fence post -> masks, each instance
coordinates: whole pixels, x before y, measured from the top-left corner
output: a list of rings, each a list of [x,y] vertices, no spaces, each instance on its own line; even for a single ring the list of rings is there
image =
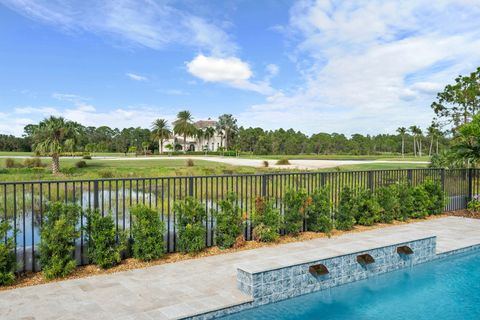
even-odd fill
[[[193,177],[189,177],[189,196],[192,197],[194,196],[194,179]]]
[[[473,197],[473,170],[474,169],[470,168],[468,170],[468,201],[471,201]]]
[[[98,180],[94,180],[93,183],[94,201],[93,205],[94,209],[98,209],[99,207],[99,194]]]
[[[407,169],[407,180],[409,184],[409,185],[413,185],[412,182],[412,176],[413,170],[411,169]]]
[[[369,171],[368,174],[367,179],[368,179],[367,181],[369,190],[372,192],[374,191],[374,171]]]
[[[267,176],[268,175],[264,174],[262,176],[261,194],[262,197],[266,198],[267,196]]]

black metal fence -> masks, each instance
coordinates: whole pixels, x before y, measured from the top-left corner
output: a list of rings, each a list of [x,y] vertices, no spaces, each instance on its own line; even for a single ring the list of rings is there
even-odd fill
[[[244,231],[245,239],[252,240],[252,224],[250,219],[256,196],[261,196],[272,199],[276,207],[283,211],[282,199],[286,190],[296,190],[303,189],[310,193],[317,188],[327,185],[331,192],[332,212],[336,210],[341,190],[344,186],[368,188],[374,191],[380,187],[403,181],[416,185],[429,178],[439,180],[448,196],[448,203],[444,210],[464,209],[472,196],[480,192],[480,170],[470,169],[445,170],[441,169],[400,169],[394,170],[347,171],[323,172],[284,173],[208,176],[187,176],[148,178],[125,178],[119,179],[0,182],[0,218],[9,220],[17,230],[15,252],[22,270],[39,270],[36,254],[45,205],[50,201],[63,201],[67,203],[76,203],[85,209],[98,208],[102,214],[112,213],[116,226],[117,232],[121,230],[129,232],[131,217],[129,208],[138,204],[144,204],[159,211],[167,230],[165,237],[167,252],[176,251],[176,217],[173,207],[174,202],[189,196],[196,198],[204,205],[207,212],[205,242],[207,246],[215,245],[214,232],[215,226],[214,211],[218,209],[219,202],[230,192],[235,192],[238,203],[246,220]],[[85,239],[82,231],[80,238],[76,240],[76,257],[80,265],[87,262]],[[81,231],[86,221],[83,215],[79,221],[78,227]]]

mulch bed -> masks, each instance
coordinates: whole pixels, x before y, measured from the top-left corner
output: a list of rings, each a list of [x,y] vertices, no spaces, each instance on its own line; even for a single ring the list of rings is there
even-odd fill
[[[476,219],[480,219],[480,212],[475,212],[467,210],[457,210],[455,211],[450,211],[445,213],[446,215],[453,216],[471,218]]]
[[[18,275],[16,282],[9,286],[0,287],[0,291],[48,283],[93,276],[115,273],[135,269],[143,268],[186,260],[195,259],[216,255],[271,246],[288,243],[305,241],[318,238],[333,237],[339,236],[345,234],[360,232],[421,221],[416,219],[407,221],[395,221],[391,224],[377,224],[373,226],[355,226],[353,230],[347,231],[333,230],[330,236],[324,233],[304,232],[296,236],[282,236],[277,242],[271,243],[265,243],[254,241],[239,241],[234,248],[223,250],[217,247],[211,247],[206,249],[200,253],[195,255],[175,253],[167,254],[160,259],[148,262],[144,262],[131,258],[123,260],[120,264],[109,269],[102,269],[94,265],[79,266],[73,273],[66,277],[60,279],[48,280],[44,278],[42,272],[29,272]],[[454,211],[439,215],[431,216],[423,220],[431,220],[444,217],[451,215],[467,217],[472,217],[461,211]],[[477,212],[476,218],[480,218]]]

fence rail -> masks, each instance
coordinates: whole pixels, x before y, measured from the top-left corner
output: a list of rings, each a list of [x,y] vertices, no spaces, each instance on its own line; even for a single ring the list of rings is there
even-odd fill
[[[15,251],[22,270],[38,270],[39,266],[36,257],[40,231],[46,204],[51,201],[63,201],[67,203],[75,203],[86,209],[98,209],[103,215],[112,213],[117,231],[129,232],[131,217],[129,208],[138,204],[143,204],[159,211],[167,231],[165,235],[167,252],[176,251],[176,217],[173,207],[174,202],[189,196],[197,199],[204,205],[207,213],[205,243],[208,247],[215,244],[214,234],[215,224],[214,211],[218,209],[219,202],[230,192],[237,194],[237,201],[246,219],[244,235],[247,240],[252,239],[252,224],[250,219],[256,196],[260,196],[271,199],[282,213],[283,207],[282,201],[286,190],[296,190],[303,189],[310,193],[318,187],[329,186],[333,213],[336,209],[339,199],[341,189],[346,186],[353,188],[368,188],[374,191],[380,187],[403,181],[416,185],[428,178],[439,180],[448,196],[448,202],[444,210],[466,209],[467,202],[475,194],[480,193],[480,170],[472,169],[400,169],[393,170],[345,171],[323,172],[279,173],[228,175],[214,176],[188,176],[145,178],[123,178],[119,179],[0,182],[0,217],[9,221],[19,232],[16,237]],[[80,265],[86,263],[86,242],[82,230],[81,235],[76,241],[76,257]],[[83,214],[77,227],[81,230],[86,221]]]

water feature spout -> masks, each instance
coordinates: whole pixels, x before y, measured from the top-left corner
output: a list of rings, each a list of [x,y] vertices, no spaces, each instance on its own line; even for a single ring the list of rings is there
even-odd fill
[[[359,264],[365,267],[366,266],[375,262],[375,260],[371,255],[366,253],[367,254],[364,254],[358,255],[356,259]]]
[[[408,246],[401,246],[397,247],[397,253],[401,255],[409,255],[413,254],[413,250]]]
[[[316,264],[318,265],[313,265],[309,267],[309,271],[312,275],[317,276],[327,275],[329,272],[328,268],[323,264]]]

